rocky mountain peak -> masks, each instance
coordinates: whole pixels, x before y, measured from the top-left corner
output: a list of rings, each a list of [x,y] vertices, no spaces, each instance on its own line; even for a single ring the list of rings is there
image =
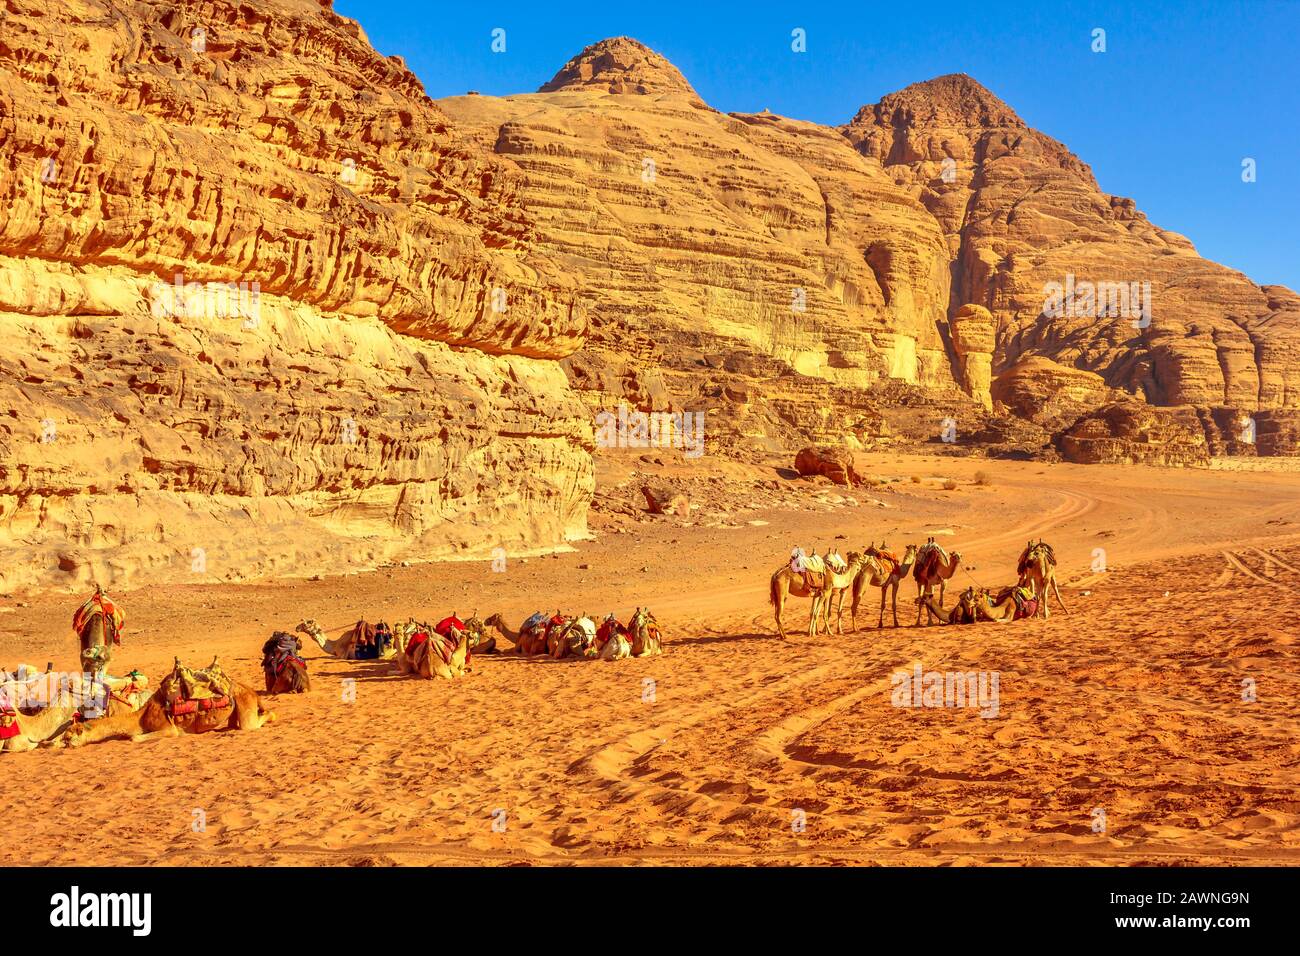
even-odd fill
[[[698,98],[696,93],[679,70],[664,57],[635,39],[621,36],[606,39],[590,45],[566,63],[549,82],[540,88],[539,92],[553,92],[575,89],[588,89],[620,94],[648,94],[679,93]]]

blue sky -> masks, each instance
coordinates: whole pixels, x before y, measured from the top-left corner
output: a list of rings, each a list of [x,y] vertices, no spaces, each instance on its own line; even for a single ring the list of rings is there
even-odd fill
[[[767,110],[836,126],[849,120],[858,108],[906,85],[946,73],[967,72],[1008,103],[1031,125],[1060,140],[1091,165],[1104,191],[1134,198],[1154,223],[1189,236],[1202,255],[1242,271],[1258,282],[1300,287],[1300,8],[1298,0],[1231,2],[1052,3],[944,2],[869,3],[667,2],[433,3],[410,0],[336,0],[336,10],[359,21],[381,53],[402,55],[434,99],[473,90],[496,95],[534,91],[583,46],[609,36],[632,35],[671,59],[709,104],[726,112]],[[789,35],[796,26],[807,31],[808,52],[792,54]],[[491,52],[491,32],[506,29],[506,53]],[[1242,160],[1256,160],[1257,182],[1242,183]],[[1092,52],[1093,29],[1106,30],[1106,53]]]

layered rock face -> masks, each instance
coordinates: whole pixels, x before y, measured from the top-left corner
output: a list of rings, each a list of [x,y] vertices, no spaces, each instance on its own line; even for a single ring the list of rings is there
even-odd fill
[[[949,257],[940,226],[921,204],[833,129],[766,114],[728,116],[707,107],[673,65],[634,40],[615,38],[594,45],[568,63],[540,93],[499,98],[474,95],[439,101],[453,120],[520,171],[522,202],[536,218],[540,242],[557,262],[580,279],[593,330],[589,346],[573,362],[576,383],[598,404],[628,400],[650,407],[719,407],[709,438],[731,451],[731,439],[761,448],[777,437],[841,439],[875,400],[872,393],[889,380],[957,392],[957,383],[941,330],[948,313]]]
[[[911,86],[863,109],[842,131],[864,155],[877,159],[941,223],[954,264],[953,303],[976,303],[991,311],[999,327],[993,362],[995,375],[1027,356],[1043,356],[1065,366],[1096,372],[1107,383],[1153,404],[1263,409],[1300,407],[1300,303],[1289,289],[1258,286],[1239,273],[1199,257],[1188,239],[1152,225],[1130,199],[1103,194],[1088,167],[1058,142],[1028,127],[1007,105],[966,75],[951,75]]]
[[[592,485],[590,417],[569,390],[559,361],[583,344],[587,322],[573,279],[538,249],[511,171],[461,136],[402,64],[372,51],[357,25],[308,0],[118,4],[109,0],[9,1],[0,41],[0,422],[0,540],[6,554],[0,586],[175,578],[178,566],[204,581],[334,569],[355,562],[551,546],[583,531]]]
[[[593,326],[589,344],[568,363],[574,385],[596,406],[627,400],[644,408],[687,407],[717,411],[712,437],[723,454],[817,441],[846,441],[861,414],[888,416],[903,403],[934,402],[962,420],[967,435],[1007,429],[992,419],[1015,410],[996,401],[993,382],[1028,359],[1095,376],[1101,397],[1162,406],[1244,410],[1300,408],[1300,302],[1289,289],[1259,287],[1240,274],[1199,257],[1187,239],[1152,225],[1130,200],[1102,193],[1088,167],[1057,141],[1029,128],[1009,107],[967,76],[948,76],[912,86],[869,106],[838,131],[765,113],[724,115],[707,107],[674,66],[634,40],[614,37],[583,50],[534,95],[443,99],[445,111],[520,172],[522,201],[537,217],[539,243],[582,283]],[[1055,428],[1068,427],[1069,402],[1057,402]]]

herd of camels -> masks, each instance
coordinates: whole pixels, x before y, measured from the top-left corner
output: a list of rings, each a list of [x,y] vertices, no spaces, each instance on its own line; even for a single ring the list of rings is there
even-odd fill
[[[125,613],[98,587],[72,617],[81,646],[82,673],[63,675],[25,665],[0,673],[0,752],[73,747],[115,738],[139,741],[223,729],[255,730],[276,719],[256,690],[226,675],[216,659],[205,669],[191,670],[175,660],[173,669],[151,693],[147,677],[134,671],[126,677],[109,677],[107,667],[125,624]],[[590,616],[534,613],[516,631],[498,614],[462,621],[454,615],[432,626],[412,619],[396,628],[360,621],[332,640],[315,620],[303,620],[294,631],[307,635],[326,655],[339,659],[387,662],[395,674],[430,678],[454,678],[470,673],[472,655],[496,652],[494,630],[521,654],[565,658],[613,660],[662,654],[664,637],[650,609],[638,607],[626,625],[611,613],[598,626]],[[299,655],[302,640],[287,632],[277,632],[261,647],[267,694],[310,691],[306,662]]]
[[[782,639],[788,639],[781,617],[788,596],[812,598],[808,635],[815,638],[821,625],[829,635],[832,630],[832,608],[836,633],[844,634],[842,618],[845,593],[851,594],[851,628],[856,632],[856,617],[864,592],[870,587],[879,587],[881,598],[877,628],[883,628],[886,602],[890,600],[894,627],[898,627],[897,594],[900,582],[911,573],[917,585],[917,626],[926,615],[926,623],[955,624],[983,621],[1004,622],[1039,616],[1048,618],[1048,591],[1052,593],[1062,610],[1066,611],[1055,576],[1056,560],[1053,548],[1042,540],[1027,543],[1017,564],[1017,584],[995,591],[973,586],[962,592],[956,604],[945,612],[943,605],[946,584],[961,566],[961,553],[948,552],[931,538],[923,546],[907,545],[902,555],[891,553],[884,544],[849,553],[847,560],[833,554],[820,559],[796,549],[790,563],[771,574],[770,601],[774,609],[777,630]]]
[[[73,626],[81,644],[81,673],[72,675],[53,694],[51,670],[40,674],[28,665],[0,673],[0,751],[18,751],[44,747],[73,747],[113,738],[142,740],[222,729],[256,729],[275,719],[259,692],[227,676],[216,659],[203,670],[189,670],[179,662],[152,693],[147,678],[137,672],[121,678],[109,677],[107,667],[125,624],[124,614],[100,588],[74,613]],[[262,649],[267,694],[311,690],[298,632],[307,636],[326,654],[337,659],[387,661],[396,674],[430,678],[456,678],[470,672],[473,654],[495,653],[498,635],[521,654],[566,658],[613,660],[662,654],[663,636],[649,608],[637,608],[626,626],[611,614],[598,625],[592,616],[534,613],[516,631],[497,614],[461,621],[455,614],[432,626],[412,619],[394,628],[361,620],[332,640],[315,620],[302,621],[293,633],[276,632]],[[863,593],[870,587],[880,588],[881,600],[877,627],[883,627],[887,599],[897,628],[897,590],[910,573],[917,585],[917,620],[951,624],[1047,617],[1049,592],[1066,611],[1056,580],[1054,549],[1042,541],[1028,543],[1017,564],[1018,583],[997,591],[969,586],[950,609],[944,610],[945,586],[962,566],[960,552],[947,552],[931,538],[923,546],[908,545],[899,556],[881,544],[848,555],[808,556],[797,548],[790,562],[771,575],[770,596],[780,637],[787,639],[781,616],[787,597],[811,597],[810,638],[822,627],[843,634],[843,605],[846,592],[851,596],[850,621],[853,630]],[[44,700],[42,706],[24,707],[18,701]]]

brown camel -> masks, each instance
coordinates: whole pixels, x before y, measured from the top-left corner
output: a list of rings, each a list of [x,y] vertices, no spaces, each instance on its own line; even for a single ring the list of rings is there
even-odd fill
[[[165,679],[142,707],[132,712],[107,716],[91,721],[75,723],[64,732],[61,742],[63,746],[76,747],[113,738],[126,738],[139,741],[226,729],[255,730],[275,719],[275,714],[264,709],[255,691],[249,687],[224,676],[215,658],[206,671],[188,672],[177,660],[172,675]],[[190,682],[208,684],[213,690],[214,696],[200,699],[184,700],[177,691]],[[222,688],[226,693],[215,695]]]
[[[894,627],[899,627],[897,612],[897,592],[899,584],[909,573],[915,560],[917,549],[915,545],[907,545],[902,559],[897,563],[889,559],[883,543],[878,547],[869,547],[864,557],[864,565],[855,578],[852,586],[851,627],[856,632],[856,616],[863,590],[868,586],[881,588],[881,602],[878,628],[883,628],[883,618],[887,593],[891,595]]]
[[[494,613],[484,620],[484,627],[493,627],[514,646],[515,651],[521,654],[530,655],[548,652],[547,633],[554,622],[557,627],[564,619],[563,615],[557,610],[554,618],[549,618],[540,611],[530,616],[518,630],[511,629],[499,613]]]
[[[1049,617],[1048,598],[1048,589],[1050,588],[1063,612],[1069,613],[1061,597],[1055,574],[1056,561],[1053,548],[1040,539],[1037,543],[1028,542],[1019,560],[1017,569],[1020,585],[1029,587],[1037,601],[1037,612],[1045,619]]]
[[[942,625],[973,624],[979,620],[974,587],[969,587],[961,593],[957,602],[946,612],[936,601],[932,593],[917,598],[917,603],[927,611],[927,626],[935,620]]]
[[[1015,620],[1034,616],[1036,601],[1026,587],[1017,586],[1013,588],[1003,588],[995,598],[988,589],[981,589],[975,592],[974,601],[975,609],[980,619],[1000,623],[1007,623]]]
[[[301,649],[301,640],[286,632],[275,632],[262,648],[263,657],[262,662],[266,691],[274,696],[283,693],[308,693],[311,689],[306,663],[299,656]]]
[[[125,626],[125,613],[109,598],[100,585],[96,585],[94,593],[74,614],[72,624],[80,643],[82,671],[88,674],[101,674],[105,671],[115,645],[120,645],[122,632]]]
[[[939,589],[938,606],[942,609],[944,601],[946,581],[952,577],[961,564],[961,553],[956,551],[947,553],[931,536],[918,552],[913,569],[913,576],[918,588],[918,609],[917,624],[919,624],[924,606],[922,599],[930,596],[933,592],[933,588],[936,583]]]

